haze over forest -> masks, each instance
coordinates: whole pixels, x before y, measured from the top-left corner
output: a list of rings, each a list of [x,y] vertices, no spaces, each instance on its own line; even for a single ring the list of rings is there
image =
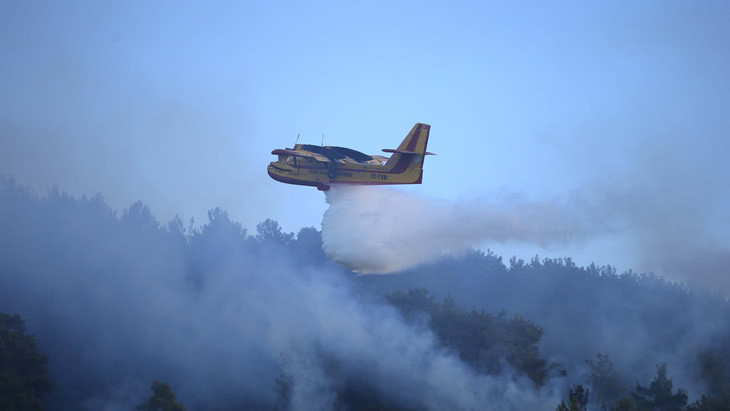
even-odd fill
[[[161,224],[141,201],[117,213],[99,196],[75,198],[58,189],[39,195],[9,178],[2,178],[0,196],[0,313],[19,313],[45,355],[53,392],[37,391],[49,409],[130,409],[148,399],[152,380],[168,383],[186,409],[437,409],[554,410],[579,385],[590,390],[588,409],[621,405],[622,400],[651,407],[657,397],[651,381],[671,377],[669,391],[680,408],[694,402],[694,409],[726,409],[730,392],[730,307],[722,296],[648,274],[618,273],[610,266],[577,267],[570,259],[522,261],[474,250],[389,275],[357,275],[328,259],[322,249],[321,231],[307,227],[295,234],[283,232],[274,220],[262,221],[255,232],[247,232],[221,209],[211,209],[207,223],[188,228],[179,218]]]
[[[730,410],[730,170],[727,159],[730,148],[730,1],[702,0],[514,2],[148,1],[100,2],[73,0],[43,2],[0,0],[0,409],[101,410],[158,409],[221,410],[233,409],[632,410]],[[396,146],[417,121],[432,125],[422,184],[393,188],[333,188],[328,194],[276,182],[265,176],[272,150],[298,142],[348,147],[371,154]]]

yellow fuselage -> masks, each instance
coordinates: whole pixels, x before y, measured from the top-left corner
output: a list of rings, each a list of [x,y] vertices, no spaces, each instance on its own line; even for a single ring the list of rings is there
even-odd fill
[[[330,178],[331,163],[323,163],[305,158],[289,157],[281,155],[278,161],[271,162],[268,168],[268,174],[275,180],[286,183],[319,187],[335,183],[370,185],[387,184],[411,184],[420,183],[422,171],[419,167],[406,167],[402,170],[394,170],[394,165],[373,165],[356,163],[340,162],[335,163],[334,178]],[[410,163],[408,157],[401,160]]]

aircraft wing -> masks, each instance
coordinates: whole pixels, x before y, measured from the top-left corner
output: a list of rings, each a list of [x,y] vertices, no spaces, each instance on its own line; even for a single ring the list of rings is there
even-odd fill
[[[310,158],[320,162],[328,163],[332,162],[328,158],[319,154],[307,151],[301,150],[277,149],[273,150],[271,154],[276,155],[281,155],[297,157]]]

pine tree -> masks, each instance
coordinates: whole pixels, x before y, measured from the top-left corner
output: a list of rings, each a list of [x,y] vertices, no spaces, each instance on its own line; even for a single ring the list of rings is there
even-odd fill
[[[157,381],[153,381],[150,387],[154,394],[145,402],[138,405],[136,409],[146,411],[185,411],[185,407],[176,400],[176,395],[172,390],[168,384]]]
[[[586,364],[590,367],[590,383],[596,396],[598,401],[606,403],[616,403],[627,391],[621,383],[620,376],[613,366],[611,361],[608,356],[597,353],[595,362],[591,360],[586,360]]]
[[[557,407],[556,411],[587,411],[587,406],[589,399],[589,394],[590,390],[584,389],[582,385],[576,385],[575,390],[571,389],[569,395],[569,404],[566,404],[563,400]]]
[[[12,315],[0,313],[0,409],[9,411],[18,410],[44,410],[43,397],[52,391],[52,385],[48,376],[47,363],[49,359],[38,351],[34,336],[26,334],[25,322],[18,314]]]
[[[672,392],[672,379],[667,377],[666,368],[666,362],[657,366],[657,372],[648,389],[637,384],[636,391],[632,395],[640,409],[648,409],[652,410],[657,409],[663,411],[682,411],[687,404],[688,398],[686,391],[680,388],[675,395]]]

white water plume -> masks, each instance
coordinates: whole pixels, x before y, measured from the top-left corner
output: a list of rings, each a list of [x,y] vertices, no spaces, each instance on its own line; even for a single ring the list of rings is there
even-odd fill
[[[456,254],[486,241],[503,242],[522,242],[544,246],[567,243],[582,238],[596,229],[578,208],[559,200],[531,201],[516,195],[501,196],[492,201],[480,200],[451,203],[381,187],[333,186],[326,197],[329,207],[324,214],[322,224],[323,249],[329,258],[361,273],[391,273],[432,261],[448,254]]]

